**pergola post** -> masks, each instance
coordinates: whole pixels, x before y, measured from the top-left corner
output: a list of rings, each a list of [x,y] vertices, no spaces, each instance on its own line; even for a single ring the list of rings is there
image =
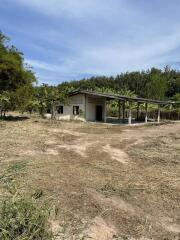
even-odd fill
[[[123,101],[123,106],[122,104],[123,110],[122,108],[123,112],[123,123],[125,119],[125,101]]]
[[[136,117],[138,122],[139,118],[139,110],[140,104],[141,103],[137,102],[137,116]]]
[[[119,99],[118,104],[119,110],[118,114],[118,118],[120,121],[121,113],[121,103]]]
[[[131,124],[132,122],[132,113],[131,106],[132,104],[129,100],[129,113],[128,120],[128,124]]]
[[[107,99],[105,97],[104,108],[104,121],[106,124],[107,120],[107,106],[106,105]]]
[[[146,101],[145,106],[145,123],[149,122],[148,121],[148,103]]]
[[[158,113],[157,122],[160,123],[160,105],[158,105]]]

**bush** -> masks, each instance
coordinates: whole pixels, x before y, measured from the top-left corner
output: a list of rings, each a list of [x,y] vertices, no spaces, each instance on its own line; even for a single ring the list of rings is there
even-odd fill
[[[39,207],[36,200],[32,198],[28,198],[14,195],[5,199],[0,202],[0,239],[5,240],[42,240],[48,240],[53,239],[53,237],[48,225],[48,220],[50,212],[44,207]]]

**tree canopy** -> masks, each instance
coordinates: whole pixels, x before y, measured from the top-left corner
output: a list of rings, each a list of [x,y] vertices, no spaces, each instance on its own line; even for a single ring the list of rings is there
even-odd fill
[[[25,101],[27,96],[31,95],[31,92],[33,87],[33,83],[37,81],[34,74],[30,68],[24,62],[23,54],[14,46],[10,44],[10,39],[4,35],[0,31],[0,97],[0,108],[1,112],[5,112],[9,108],[13,108],[20,104],[21,105],[26,102]]]
[[[36,80],[33,72],[32,71],[24,62],[23,54],[20,52],[18,50],[15,46],[9,44],[9,39],[0,32],[0,91],[13,91],[22,86],[27,85],[31,86],[33,82],[37,81]]]
[[[136,96],[145,98],[162,99],[160,100],[170,99],[174,96],[180,92],[180,72],[176,70],[171,69],[170,67],[167,67],[163,70],[155,68],[145,71],[140,71],[123,73],[114,77],[108,77],[102,76],[92,77],[88,79],[84,79],[77,81],[64,82],[58,85],[58,89],[59,88],[63,89],[64,87],[68,87],[72,89],[95,90],[103,91],[104,88],[108,91],[115,92],[122,92],[126,95],[127,90],[134,93]]]

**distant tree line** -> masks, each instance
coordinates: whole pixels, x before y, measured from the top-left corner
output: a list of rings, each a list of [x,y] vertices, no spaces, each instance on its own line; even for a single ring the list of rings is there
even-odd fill
[[[23,54],[14,46],[10,45],[10,39],[0,32],[0,116],[2,117],[9,110],[16,110],[32,112],[38,112],[43,115],[47,111],[52,113],[54,117],[55,108],[58,103],[68,103],[68,95],[70,91],[79,89],[111,93],[122,95],[134,96],[164,100],[173,100],[179,102],[180,100],[180,72],[172,69],[168,66],[163,70],[155,68],[145,71],[140,71],[123,73],[114,77],[99,76],[75,81],[62,82],[56,86],[50,86],[46,84],[42,84],[41,86],[37,86],[37,81],[35,75],[30,66],[26,65],[24,61]],[[178,104],[174,107],[179,108],[179,104]],[[111,106],[117,106],[112,104]]]
[[[77,81],[64,82],[57,86],[60,88],[69,87],[75,89],[86,89],[96,91],[94,90],[100,89],[98,90],[104,89],[111,90],[114,92],[125,92],[129,91],[140,97],[146,98],[161,99],[173,99],[176,95],[180,93],[180,71],[174,70],[167,66],[164,70],[162,70],[155,68],[150,69],[152,70],[143,71],[129,72],[120,74],[115,77],[108,77],[102,76],[92,77],[88,79],[84,79]]]

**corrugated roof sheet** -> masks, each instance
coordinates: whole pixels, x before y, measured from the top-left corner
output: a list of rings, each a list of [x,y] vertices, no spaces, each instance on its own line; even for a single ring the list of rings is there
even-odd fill
[[[81,93],[90,95],[95,96],[104,97],[108,99],[106,100],[118,99],[116,100],[126,101],[130,101],[142,103],[151,103],[164,105],[171,104],[174,102],[166,101],[158,100],[142,98],[137,97],[133,97],[118,95],[114,95],[106,93],[102,93],[90,91],[84,90],[75,90],[77,91],[72,91],[70,94],[70,96],[76,95]]]

